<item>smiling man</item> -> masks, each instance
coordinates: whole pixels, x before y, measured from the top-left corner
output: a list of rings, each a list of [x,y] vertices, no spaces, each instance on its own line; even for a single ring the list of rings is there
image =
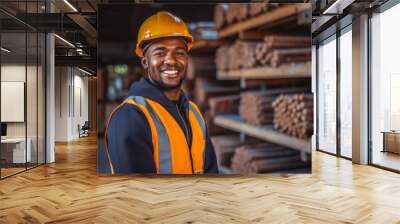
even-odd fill
[[[188,53],[194,41],[185,24],[181,19],[167,12],[159,12],[144,21],[138,32],[138,40],[135,53],[141,58],[141,63],[146,73],[139,81],[133,84],[126,99],[110,116],[106,133],[106,150],[110,167],[112,173],[144,173],[167,174],[190,174],[219,173],[214,149],[209,137],[204,120],[197,106],[187,98],[186,94],[180,89],[185,78],[188,61]]]

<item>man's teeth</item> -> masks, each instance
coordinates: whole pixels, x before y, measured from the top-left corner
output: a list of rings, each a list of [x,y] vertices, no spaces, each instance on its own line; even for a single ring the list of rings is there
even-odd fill
[[[179,72],[176,70],[166,70],[162,72],[170,75],[178,74],[177,73]]]
[[[164,76],[168,77],[169,78],[176,78],[178,75],[178,71],[176,70],[166,70],[161,73],[164,74]]]

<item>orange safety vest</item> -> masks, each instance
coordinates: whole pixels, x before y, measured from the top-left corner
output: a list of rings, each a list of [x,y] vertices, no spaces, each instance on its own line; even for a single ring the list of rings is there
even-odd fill
[[[204,167],[206,131],[205,121],[196,105],[190,101],[189,106],[189,121],[192,132],[192,140],[190,150],[187,140],[183,131],[173,116],[159,103],[150,99],[139,96],[129,96],[119,107],[125,104],[131,104],[137,106],[144,114],[149,124],[151,132],[153,146],[154,148],[153,153],[157,174],[200,174],[204,173]],[[107,129],[106,131],[106,150],[110,165],[111,171],[114,174],[112,162],[108,152]],[[110,116],[110,121],[113,114],[115,109]]]

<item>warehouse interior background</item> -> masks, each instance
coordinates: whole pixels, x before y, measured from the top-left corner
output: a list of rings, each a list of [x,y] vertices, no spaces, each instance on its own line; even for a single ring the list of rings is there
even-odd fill
[[[400,3],[395,0],[330,0],[294,1],[302,4],[287,4],[277,1],[237,4],[233,3],[203,4],[194,6],[203,13],[193,13],[189,5],[160,3],[147,5],[147,10],[136,10],[132,1],[104,0],[1,0],[0,5],[0,64],[1,98],[0,191],[5,203],[0,206],[1,217],[11,211],[12,194],[30,197],[22,187],[15,187],[36,178],[48,183],[47,187],[62,178],[90,177],[97,184],[112,183],[113,177],[106,180],[96,174],[108,171],[96,168],[96,163],[102,164],[101,143],[97,155],[97,146],[102,138],[107,116],[126,93],[126,89],[143,73],[133,52],[138,21],[128,18],[133,15],[143,17],[160,10],[170,10],[188,21],[196,42],[192,52],[185,89],[196,102],[201,104],[218,156],[218,161],[223,174],[298,173],[313,173],[294,180],[307,185],[312,177],[326,190],[334,187],[356,198],[366,194],[372,195],[373,205],[383,209],[365,208],[371,216],[366,217],[359,211],[352,215],[345,213],[333,221],[357,222],[371,219],[393,223],[400,220],[397,210],[400,206],[382,195],[398,196],[400,165],[400,102],[396,96],[400,94],[400,66],[396,56],[400,49],[400,32],[395,28],[400,18]],[[271,40],[274,35],[290,38],[286,43],[282,37],[278,42]],[[116,36],[113,28],[124,34]],[[364,193],[358,195],[356,190],[362,188]],[[335,216],[327,212],[327,220]]]
[[[100,5],[98,12],[98,103],[98,172],[109,173],[109,166],[104,147],[104,131],[111,112],[124,100],[132,83],[143,75],[139,58],[134,53],[137,33],[141,24],[145,19],[159,11],[167,11],[179,17],[187,23],[196,42],[190,52],[186,79],[184,83],[185,93],[197,104],[204,115],[209,134],[214,145],[221,174],[229,174],[233,173],[246,174],[269,173],[274,172],[311,173],[310,139],[313,127],[313,101],[311,91],[311,7],[307,4],[287,5],[282,7],[262,3],[253,5],[253,10],[248,9],[255,15],[276,9],[281,11],[298,10],[283,21],[263,28],[259,31],[250,31],[240,28],[223,36],[218,36],[213,20],[225,18],[214,14],[214,10],[223,10],[226,5],[204,4],[195,5],[198,13],[190,13],[193,4]],[[279,110],[278,106],[272,107],[275,101],[287,102],[284,98],[301,97],[305,98],[292,103],[300,107],[289,111],[276,112],[276,123],[273,116],[274,110]],[[249,7],[245,4],[234,4],[235,8],[231,15],[240,15],[236,12]],[[292,132],[284,132],[284,123],[294,127],[299,126]],[[107,18],[113,18],[118,21],[126,21],[117,25]],[[221,22],[221,30],[230,24]],[[232,25],[240,18],[233,18]],[[252,76],[247,79],[245,72]],[[272,60],[262,60],[270,56]],[[291,121],[296,117],[299,122]],[[273,128],[273,124],[282,126]]]

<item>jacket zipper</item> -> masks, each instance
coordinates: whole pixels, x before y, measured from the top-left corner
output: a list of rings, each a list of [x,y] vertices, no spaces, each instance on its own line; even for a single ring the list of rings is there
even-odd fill
[[[186,143],[189,149],[189,153],[191,165],[192,174],[194,174],[193,161],[192,155],[191,152],[191,148],[188,142],[188,139],[187,139],[189,136],[188,131],[185,120],[184,120],[183,116],[182,116],[177,104],[176,103],[176,107],[180,118],[182,120],[186,135],[185,137]]]

